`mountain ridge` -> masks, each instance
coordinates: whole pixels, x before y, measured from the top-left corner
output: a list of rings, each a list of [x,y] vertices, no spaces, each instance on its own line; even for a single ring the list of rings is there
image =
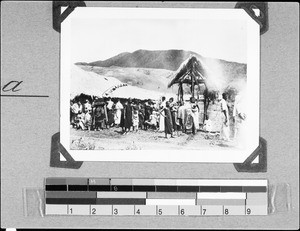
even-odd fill
[[[212,60],[220,62],[223,66],[228,64],[238,66],[246,66],[246,64],[235,62],[228,61],[220,59],[204,57],[197,53],[192,51],[178,50],[174,49],[168,50],[148,50],[140,49],[133,52],[123,52],[119,54],[105,60],[100,60],[87,63],[88,62],[79,62],[74,64],[86,65],[100,67],[113,67],[111,66],[125,67],[146,68],[163,69],[175,71],[179,68],[182,63],[192,55],[196,56],[198,58],[203,61],[208,60]]]

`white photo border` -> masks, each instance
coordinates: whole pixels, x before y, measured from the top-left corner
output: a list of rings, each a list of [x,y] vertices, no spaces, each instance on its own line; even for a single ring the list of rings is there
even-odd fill
[[[61,56],[60,79],[60,141],[75,161],[111,161],[134,162],[192,162],[215,163],[242,163],[259,145],[259,134],[260,80],[260,26],[242,9],[218,9],[174,8],[132,8],[110,7],[78,7],[61,23]],[[219,19],[238,20],[245,20],[247,23],[247,100],[248,109],[247,122],[252,125],[247,127],[247,148],[242,151],[228,150],[172,150],[171,152],[167,150],[70,150],[70,127],[69,123],[70,113],[69,107],[70,99],[71,55],[70,37],[71,35],[71,21],[75,18],[88,18],[100,20],[104,18],[125,18],[135,19],[159,19],[176,19],[215,20]],[[251,91],[251,98],[248,96]]]

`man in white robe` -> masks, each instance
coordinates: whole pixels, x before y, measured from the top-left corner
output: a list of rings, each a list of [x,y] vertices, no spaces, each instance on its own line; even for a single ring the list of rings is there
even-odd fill
[[[223,93],[223,94],[219,96],[220,103],[221,105],[221,109],[222,123],[221,132],[220,137],[221,135],[221,140],[228,141],[229,141],[230,130],[229,123],[229,113],[227,104],[226,99],[227,101],[227,97],[225,93]]]

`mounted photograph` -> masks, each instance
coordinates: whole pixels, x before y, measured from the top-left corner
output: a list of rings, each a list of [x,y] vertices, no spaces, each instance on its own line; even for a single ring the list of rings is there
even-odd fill
[[[190,162],[218,162],[241,163],[259,146],[259,65],[260,61],[259,38],[259,26],[243,9],[143,8],[77,7],[61,25],[61,47],[60,142],[75,160],[82,161]]]

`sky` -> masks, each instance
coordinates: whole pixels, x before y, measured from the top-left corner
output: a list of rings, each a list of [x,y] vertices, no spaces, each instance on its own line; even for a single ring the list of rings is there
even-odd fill
[[[243,63],[247,63],[247,23],[243,20],[206,20],[180,19],[114,19],[74,18],[71,25],[71,40],[72,62],[89,62],[108,59],[123,52],[133,52],[140,49],[151,50],[157,50],[180,49],[189,51],[193,51],[203,56],[208,57]]]

